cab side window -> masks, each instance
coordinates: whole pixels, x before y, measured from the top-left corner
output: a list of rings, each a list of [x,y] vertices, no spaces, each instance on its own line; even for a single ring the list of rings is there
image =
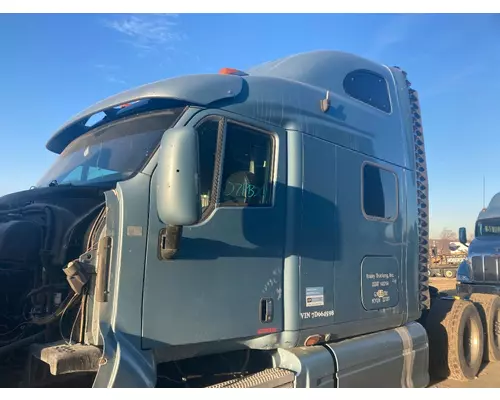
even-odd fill
[[[363,164],[362,179],[362,205],[365,216],[371,219],[387,221],[396,221],[398,213],[398,185],[396,173],[369,163]]]
[[[360,101],[387,113],[391,113],[391,105],[387,82],[383,77],[371,71],[361,70],[356,70],[347,75],[344,80],[344,91],[350,96]]]
[[[225,145],[222,172],[220,200],[221,206],[243,206],[255,207],[270,206],[272,202],[272,173],[273,137],[269,134],[260,131],[228,120],[226,127]]]

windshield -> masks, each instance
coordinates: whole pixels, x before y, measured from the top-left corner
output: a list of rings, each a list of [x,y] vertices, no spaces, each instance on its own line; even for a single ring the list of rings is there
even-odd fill
[[[496,218],[492,219],[486,219],[477,221],[476,226],[476,230],[475,235],[476,237],[493,236],[500,236],[500,218]]]
[[[164,132],[171,127],[183,109],[175,109],[152,114],[145,114],[124,119],[117,122],[102,126],[79,137],[69,144],[37,184],[37,187],[64,184],[83,185],[124,180],[138,172],[158,146]]]

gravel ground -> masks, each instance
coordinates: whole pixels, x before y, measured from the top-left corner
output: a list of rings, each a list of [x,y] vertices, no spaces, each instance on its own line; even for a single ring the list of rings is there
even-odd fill
[[[431,285],[437,288],[441,292],[445,291],[451,295],[455,294],[455,289],[456,283],[455,279],[452,279],[436,277],[434,278],[430,278],[430,285]]]
[[[483,365],[481,372],[475,380],[470,382],[458,382],[451,380],[446,380],[436,383],[434,383],[429,387],[434,388],[500,388],[500,362]],[[455,279],[439,278],[430,278],[430,284],[436,287],[441,292],[445,292],[451,295],[455,294]]]

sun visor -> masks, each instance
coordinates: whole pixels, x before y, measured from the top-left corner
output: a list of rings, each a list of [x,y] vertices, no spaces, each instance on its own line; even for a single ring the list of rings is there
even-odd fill
[[[95,114],[103,114],[106,122],[115,121],[129,114],[122,109],[132,107],[138,112],[152,109],[165,108],[169,107],[169,100],[175,106],[181,103],[206,106],[217,101],[236,97],[241,93],[243,86],[243,77],[236,75],[222,74],[199,75],[183,76],[160,81],[135,88],[115,95],[93,105],[75,116],[58,130],[49,140],[46,145],[47,150],[60,154],[71,141],[84,134],[96,126],[87,124]]]

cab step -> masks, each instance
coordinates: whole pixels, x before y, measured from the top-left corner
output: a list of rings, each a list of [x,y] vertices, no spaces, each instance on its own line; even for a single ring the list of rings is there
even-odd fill
[[[33,357],[47,364],[50,368],[51,375],[59,375],[77,372],[94,372],[98,370],[100,360],[102,356],[102,350],[94,346],[78,344],[68,344],[63,341],[53,343],[32,345],[31,349],[31,353]]]

